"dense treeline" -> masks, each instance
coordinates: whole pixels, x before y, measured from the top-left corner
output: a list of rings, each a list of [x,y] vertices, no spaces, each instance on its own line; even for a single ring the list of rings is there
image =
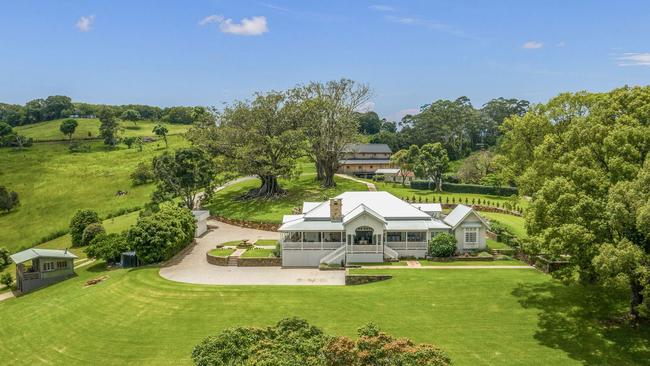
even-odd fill
[[[525,115],[508,118],[502,127],[504,135],[498,150],[502,174],[517,184],[519,191],[532,196],[532,202],[525,215],[529,238],[524,249],[533,257],[539,255],[566,260],[569,265],[553,274],[568,281],[577,280],[583,283],[625,284],[630,290],[630,317],[634,320],[650,314],[647,298],[650,294],[650,154],[650,87],[625,87],[606,93],[564,93],[546,103],[534,106]]]
[[[359,128],[361,133],[374,135],[370,142],[388,144],[393,151],[407,149],[412,145],[421,146],[425,144],[439,142],[445,147],[451,160],[456,160],[468,156],[471,152],[491,147],[496,145],[501,134],[500,127],[506,118],[513,116],[523,116],[529,108],[529,102],[525,100],[498,98],[491,100],[478,109],[473,106],[468,98],[463,96],[454,100],[439,100],[421,107],[420,112],[414,115],[406,115],[398,124],[380,119],[374,112],[359,114]]]
[[[180,124],[193,124],[200,115],[207,112],[204,107],[191,107],[179,106],[163,108],[155,106],[130,104],[126,105],[107,105],[72,102],[71,97],[56,95],[41,99],[35,99],[28,102],[24,105],[0,103],[0,122],[4,122],[12,126],[17,126],[70,117],[94,118],[103,110],[109,109],[113,115],[122,117],[123,119],[135,121],[140,120],[158,120],[169,123]]]

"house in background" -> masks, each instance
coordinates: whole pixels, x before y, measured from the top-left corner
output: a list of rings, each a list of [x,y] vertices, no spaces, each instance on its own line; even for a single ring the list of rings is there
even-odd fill
[[[423,258],[427,255],[429,239],[440,233],[451,233],[457,238],[457,252],[463,252],[486,249],[486,233],[488,225],[484,219],[470,207],[458,204],[448,215],[443,216],[441,204],[410,204],[384,191],[372,192],[346,192],[325,202],[304,202],[301,215],[285,215],[281,226],[282,266],[287,267],[315,267],[322,263],[328,264],[382,262],[386,259],[413,258]]]
[[[78,257],[67,250],[56,250],[32,248],[14,254],[10,256],[16,265],[16,287],[18,292],[25,293],[64,280],[75,275],[74,268],[74,260]],[[31,261],[30,265],[25,264]]]
[[[364,177],[372,177],[377,169],[387,168],[391,167],[390,157],[392,153],[390,147],[386,144],[351,144],[346,147],[343,159],[339,161],[339,173]]]
[[[409,171],[407,172],[403,172],[397,168],[382,168],[376,170],[374,176],[383,176],[384,182],[399,183],[403,183],[406,185],[410,185],[410,181],[414,179],[414,173]]]

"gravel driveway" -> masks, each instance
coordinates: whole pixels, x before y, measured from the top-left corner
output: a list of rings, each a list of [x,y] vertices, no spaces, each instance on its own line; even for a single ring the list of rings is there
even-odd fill
[[[184,251],[167,263],[159,272],[162,277],[172,281],[199,284],[232,285],[344,285],[345,281],[344,271],[320,271],[316,269],[286,269],[278,267],[228,267],[212,265],[206,261],[206,252],[215,248],[216,244],[236,240],[247,239],[253,242],[258,239],[280,239],[280,233],[239,227],[213,220],[209,220],[208,225],[217,227],[201,238],[197,238],[197,243]]]

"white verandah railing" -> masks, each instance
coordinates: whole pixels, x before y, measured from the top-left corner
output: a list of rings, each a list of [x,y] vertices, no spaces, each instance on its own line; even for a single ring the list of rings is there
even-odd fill
[[[427,242],[386,242],[385,245],[386,245],[392,249],[397,250],[426,250],[428,247]]]
[[[329,250],[336,249],[346,244],[344,242],[282,242],[282,248],[286,250]]]

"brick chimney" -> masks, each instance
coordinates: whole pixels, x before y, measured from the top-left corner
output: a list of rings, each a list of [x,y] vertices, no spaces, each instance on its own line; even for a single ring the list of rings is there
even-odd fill
[[[343,217],[342,216],[342,199],[340,198],[331,198],[330,201],[330,219],[333,221],[341,221]]]

